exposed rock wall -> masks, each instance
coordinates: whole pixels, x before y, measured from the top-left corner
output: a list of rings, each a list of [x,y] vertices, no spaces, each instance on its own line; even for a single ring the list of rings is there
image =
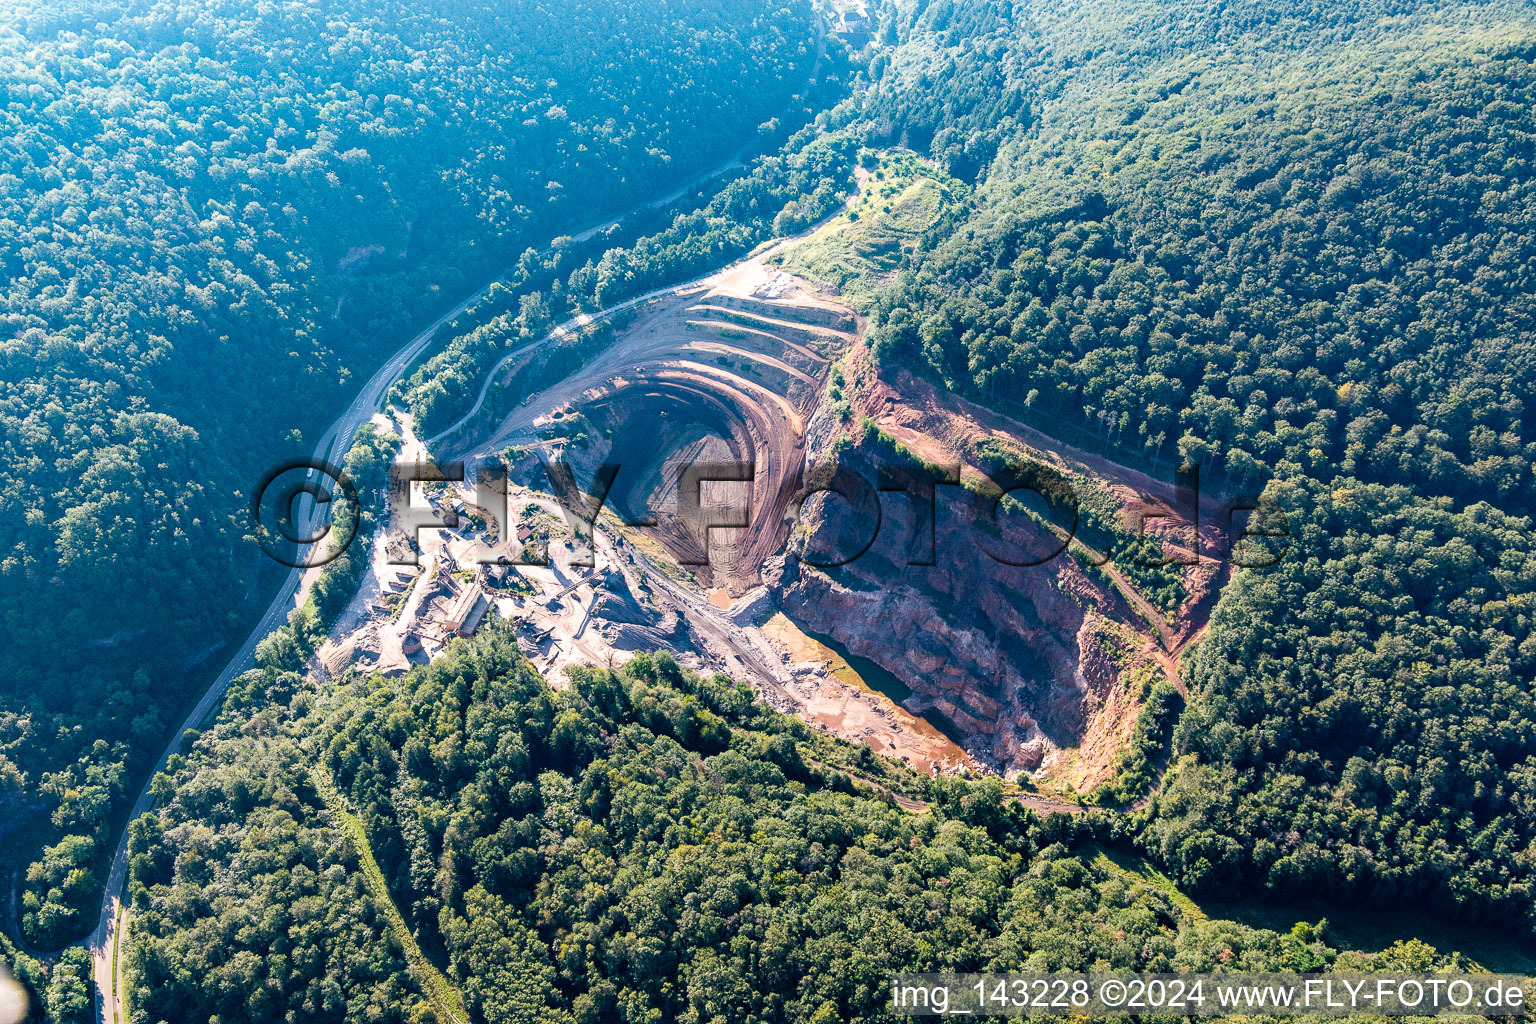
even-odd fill
[[[932,565],[911,565],[908,497],[900,493],[882,494],[877,537],[867,552],[840,567],[817,568],[802,558],[825,562],[857,551],[875,519],[871,508],[857,509],[837,497],[808,501],[797,522],[789,553],[768,563],[763,579],[782,609],[805,628],[828,635],[887,669],[912,689],[908,710],[937,709],[965,732],[971,754],[1005,772],[1047,773],[1070,765],[1074,782],[1096,784],[1113,772],[1079,764],[1070,754],[1088,734],[1120,735],[1126,713],[1124,664],[1139,642],[1155,642],[1120,596],[1098,583],[1067,553],[1037,566],[1010,566],[988,555],[986,539],[997,539],[988,502],[959,487],[939,488]],[[834,413],[823,409],[808,426],[812,461],[826,462],[839,431]],[[858,444],[837,457],[873,482],[876,454]],[[1052,551],[1059,546],[1042,528],[1009,536]],[[1113,744],[1096,743],[1096,757],[1114,761]],[[1115,717],[1114,723],[1095,721],[1102,713]]]

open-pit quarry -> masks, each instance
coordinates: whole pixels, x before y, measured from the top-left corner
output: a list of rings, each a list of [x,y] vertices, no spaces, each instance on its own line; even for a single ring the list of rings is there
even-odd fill
[[[479,508],[473,482],[429,485],[409,500],[473,512],[455,528],[419,532],[421,569],[395,569],[380,555],[370,587],[321,656],[330,672],[356,667],[395,672],[429,659],[465,627],[465,610],[515,619],[523,651],[557,686],[567,665],[613,666],[640,650],[669,649],[686,665],[749,681],[773,706],[926,771],[989,770],[1029,778],[1043,791],[1079,795],[1112,778],[1148,688],[1158,677],[1177,680],[1179,654],[1195,638],[1223,579],[1220,529],[1191,530],[1172,482],[1136,473],[876,365],[862,342],[863,321],[831,292],[776,268],[765,253],[703,280],[636,302],[609,342],[568,375],[492,416],[478,409],[432,446],[437,459],[498,460],[509,467],[506,510]],[[1139,576],[1084,534],[1067,541],[1027,514],[990,519],[988,466],[999,450],[1020,453],[1093,488],[1100,510],[1112,509],[1110,531],[1143,531],[1172,564]],[[877,494],[879,528],[865,552],[843,565],[818,567],[806,552],[846,541],[852,505],[826,493],[800,503],[809,469],[839,461],[874,481],[881,463],[895,457],[961,467],[960,487],[938,488],[932,509],[934,557],[912,562],[913,499],[900,491]],[[1043,564],[1017,567],[986,553],[1000,544],[1061,551]],[[595,521],[570,485],[591,493],[605,466],[618,468]],[[511,359],[495,371],[511,382],[525,365]],[[375,548],[399,552],[405,540],[396,536]],[[1163,588],[1161,604],[1150,597],[1149,578]]]
[[[602,462],[620,467],[607,501],[630,522],[655,521],[644,529],[733,598],[759,584],[762,564],[783,545],[791,503],[799,490],[807,423],[823,399],[829,366],[854,343],[859,325],[852,312],[756,259],[646,305],[615,341],[579,371],[515,409],[476,450],[489,455],[512,445],[537,445],[575,467],[575,478],[584,486]],[[752,466],[751,480],[689,482],[684,471],[708,465]],[[750,521],[751,529],[715,526],[701,531],[700,522]],[[679,501],[701,503],[699,513],[679,516]]]

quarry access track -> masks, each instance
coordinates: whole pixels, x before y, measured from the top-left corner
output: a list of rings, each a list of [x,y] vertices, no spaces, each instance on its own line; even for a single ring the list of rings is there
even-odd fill
[[[284,624],[314,575],[296,567],[287,574],[263,614],[219,674],[211,682],[176,731],[148,775],[123,824],[109,868],[96,928],[83,942],[92,955],[94,1015],[99,1024],[122,1024],[121,946],[128,872],[127,844],[129,824],[154,806],[150,783],[180,747],[185,733],[201,726],[216,711],[233,680],[254,665],[255,648],[261,640]],[[313,457],[339,466],[349,450],[354,433],[380,409],[390,391],[430,345],[438,329],[480,302],[504,275],[496,275],[428,325],[388,357],[316,443]],[[669,203],[701,183],[742,165],[740,151],[720,165],[690,179],[667,194],[570,235],[575,241],[587,240],[642,211]],[[307,536],[316,535],[321,510],[311,509],[298,532]],[[558,340],[554,333],[524,346],[527,351]],[[538,254],[542,257],[554,250],[551,245]]]
[[[609,501],[632,522],[649,518],[647,530],[684,565],[707,566],[714,583],[735,597],[759,583],[762,564],[784,546],[792,506],[802,487],[807,424],[823,399],[832,361],[857,340],[858,320],[852,310],[820,295],[812,287],[765,264],[766,253],[689,284],[623,305],[640,312],[609,346],[559,382],[531,396],[493,423],[488,437],[453,452],[454,458],[496,452],[515,442],[538,441],[564,448],[569,460],[617,464],[621,468]],[[687,464],[696,462],[752,464],[750,481],[684,484]],[[743,528],[701,526],[705,520],[678,512],[679,499],[715,510],[716,521],[745,521]],[[565,439],[583,434],[596,446],[584,455]],[[493,382],[487,379],[477,410]]]

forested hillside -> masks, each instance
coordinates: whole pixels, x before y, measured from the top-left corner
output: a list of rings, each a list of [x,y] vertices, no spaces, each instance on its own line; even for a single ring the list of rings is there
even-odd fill
[[[1451,963],[1420,944],[1373,956],[1339,952],[1309,928],[1286,935],[1206,919],[1177,896],[1103,854],[1092,842],[1118,831],[1116,821],[1044,823],[1002,800],[998,781],[925,780],[757,704],[746,687],[680,670],[670,656],[640,655],[618,672],[583,671],[554,691],[522,660],[509,629],[500,625],[400,680],[360,679],[321,695],[290,672],[250,672],[220,721],[157,785],[168,801],[134,828],[134,1004],[147,1020],[443,1020],[421,977],[437,968],[407,969],[381,899],[363,884],[356,839],[320,794],[335,784],[345,817],[355,815],[403,918],[476,1022],[721,1021],[885,1021],[892,970],[1209,969],[1219,962],[1251,969],[1316,970]],[[929,811],[899,810],[849,770],[928,795]]]
[[[401,397],[427,435],[456,421],[472,405],[488,370],[507,350],[544,334],[560,310],[596,312],[649,291],[714,272],[768,238],[801,230],[837,209],[848,196],[857,146],[852,136],[808,126],[791,136],[779,151],[760,158],[750,170],[709,193],[706,203],[623,245],[560,246],[546,255],[524,254],[504,291],[500,289],[472,315],[464,317],[455,336],[401,382]],[[823,99],[842,90],[830,69],[820,91]],[[559,351],[550,361],[570,371],[572,355]]]
[[[554,5],[359,3],[339,6],[72,2],[10,4],[0,16],[0,261],[6,269],[0,339],[0,792],[8,833],[40,815],[74,838],[47,858],[65,886],[41,885],[27,911],[29,935],[47,945],[82,930],[76,910],[91,903],[96,837],[113,800],[125,789],[124,757],[159,746],[197,672],[207,672],[259,597],[257,549],[242,541],[244,492],[277,459],[301,453],[387,353],[527,248],[654,197],[764,139],[811,73],[819,45],[808,3],[579,1]]]
[[[961,172],[971,165],[952,138],[922,134],[936,94],[963,108],[1002,73],[1033,112],[1001,144],[970,205],[932,233],[925,250],[873,304],[876,345],[887,365],[920,368],[951,389],[1097,448],[1136,468],[1197,463],[1209,488],[1267,494],[1288,516],[1291,550],[1276,568],[1236,574],[1187,670],[1194,698],[1174,742],[1179,759],[1149,817],[1146,846],[1180,881],[1206,893],[1317,893],[1346,898],[1422,895],[1476,913],[1529,917],[1536,866],[1536,647],[1529,604],[1536,573],[1530,536],[1536,437],[1525,424],[1536,356],[1536,189],[1533,184],[1536,23],[1524,5],[1416,3],[1030,6],[1005,28],[994,5],[937,3],[902,6],[894,24],[904,39],[875,95],[884,133],[903,134]]]
[[[514,263],[507,287],[407,377],[399,394],[432,430],[463,414],[499,355],[560,319],[701,273],[838,209],[862,149],[910,148],[942,168],[938,225],[851,288],[883,372],[906,371],[1131,467],[1166,476],[1188,461],[1211,489],[1273,502],[1288,525],[1287,555],[1265,570],[1236,570],[1181,669],[1189,693],[1167,751],[1139,752],[1147,807],[1038,821],[990,782],[925,779],[765,709],[732,679],[691,675],[661,654],[546,685],[501,624],[404,678],[354,677],[321,689],[270,661],[238,682],[220,720],[155,780],[160,807],[131,827],[134,1019],[490,1021],[843,1021],[882,1019],[892,969],[1428,967],[1448,962],[1423,946],[1343,955],[1310,927],[1286,935],[1208,920],[1181,896],[1408,902],[1529,931],[1536,883],[1536,480],[1525,404],[1536,374],[1536,16],[1522,3],[889,0],[850,76],[792,104],[824,46],[809,3],[576,1],[549,6],[371,2],[346,12],[262,4],[13,4],[1,18],[0,250],[8,272],[0,347],[0,838],[34,858],[17,917],[29,942],[54,946],[91,924],[110,813],[182,705],[260,595],[259,557],[241,540],[243,491],[278,457],[303,451],[384,354],[478,283]],[[680,216],[660,214],[632,244],[532,248],[666,191],[752,145],[774,149]],[[76,952],[42,976],[16,956],[55,1020],[85,1019],[84,961]],[[580,337],[528,373],[553,375],[585,354]],[[1138,849],[1169,875],[1127,869]]]

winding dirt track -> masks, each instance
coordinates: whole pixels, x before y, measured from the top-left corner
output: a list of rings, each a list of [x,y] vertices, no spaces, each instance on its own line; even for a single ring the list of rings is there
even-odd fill
[[[534,440],[540,430],[578,413],[599,428],[607,448],[593,456],[618,465],[629,489],[639,480],[644,493],[619,496],[619,502],[656,520],[647,530],[686,564],[709,562],[709,575],[734,596],[759,583],[762,564],[780,550],[787,535],[789,511],[802,486],[806,424],[822,398],[831,358],[854,343],[857,323],[852,310],[820,297],[803,283],[768,267],[760,256],[646,302],[644,312],[605,350],[556,385],[529,398],[492,429],[489,437],[465,451],[494,452],[513,442]],[[724,447],[735,464],[751,463],[753,471],[744,509],[748,527],[716,535],[680,514],[684,501],[718,504],[722,488],[707,484],[710,495],[679,495],[684,463]]]
[[[145,782],[127,816],[110,865],[97,926],[85,943],[93,958],[93,993],[99,1024],[122,1024],[122,1012],[120,931],[128,867],[127,853],[128,825],[154,806],[149,784],[180,746],[183,734],[202,725],[217,707],[233,680],[254,665],[254,650],[261,640],[285,623],[305,583],[305,570],[291,569],[259,621],[175,732]],[[500,276],[477,289],[402,346],[370,377],[351,404],[334,421],[316,445],[314,457],[339,466],[357,429],[380,408],[386,395],[430,343],[436,330],[484,298]],[[619,224],[635,213],[671,202],[696,185],[742,164],[740,151],[722,165],[687,182],[670,193],[571,235],[579,242]],[[320,522],[318,509],[311,509],[306,522],[299,525],[300,532],[311,536]],[[555,333],[524,346],[519,352],[526,352],[554,341]]]
[[[288,576],[259,622],[175,733],[151,772],[126,819],[113,856],[96,929],[85,941],[93,960],[93,996],[96,1020],[103,1024],[122,1024],[119,943],[124,892],[126,886],[128,825],[152,806],[149,785],[179,746],[184,732],[203,723],[220,701],[233,679],[254,664],[254,647],[275,628],[283,625],[304,580],[304,571],[295,569]],[[342,413],[316,445],[316,456],[338,465],[358,427],[380,407],[387,393],[430,342],[435,330],[487,295],[493,280],[480,287],[396,352],[368,381],[352,404]],[[692,189],[742,165],[753,144],[749,140],[721,164],[684,181],[670,192],[570,235],[576,241],[584,241],[642,211],[670,204]],[[826,24],[818,22],[816,54],[805,81],[790,100],[795,101],[806,95],[819,74],[827,52]],[[314,523],[314,510],[304,528],[307,536]],[[544,338],[530,344],[533,348],[553,339]],[[483,388],[476,409],[486,395]]]

